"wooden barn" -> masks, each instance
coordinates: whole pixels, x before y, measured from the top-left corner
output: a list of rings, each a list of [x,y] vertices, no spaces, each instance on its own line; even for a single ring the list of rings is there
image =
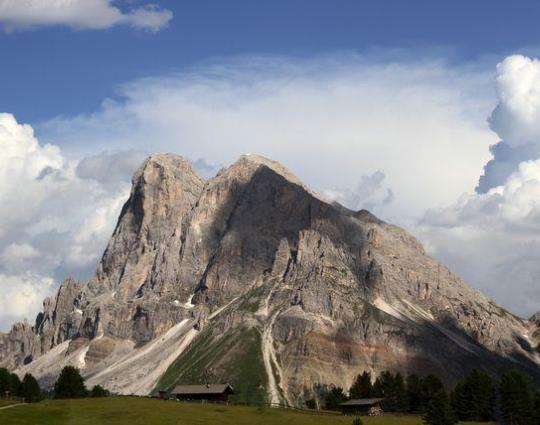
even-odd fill
[[[383,411],[381,407],[381,402],[385,399],[381,398],[372,398],[368,399],[353,399],[346,402],[340,404],[342,411],[342,415],[360,415],[377,416],[381,415]]]
[[[178,400],[182,400],[218,402],[227,402],[230,395],[234,394],[234,390],[230,384],[208,384],[204,385],[180,385],[174,388],[171,395]]]

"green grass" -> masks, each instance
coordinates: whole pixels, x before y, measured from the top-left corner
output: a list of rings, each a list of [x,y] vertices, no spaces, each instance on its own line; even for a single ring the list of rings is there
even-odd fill
[[[2,407],[19,403],[18,401],[8,400],[0,400],[0,407]]]
[[[240,402],[261,402],[266,399],[264,389],[266,382],[266,376],[261,351],[260,353],[261,341],[260,332],[254,328],[240,327],[229,331],[222,335],[213,335],[210,328],[205,329],[188,349],[169,367],[160,380],[156,389],[171,390],[176,384],[199,384],[208,379],[218,382],[230,382],[236,392],[232,400]],[[206,377],[207,371],[212,371],[212,376]]]
[[[326,416],[297,412],[283,409],[179,403],[171,401],[163,401],[144,398],[116,397],[117,398],[50,401],[27,405],[0,411],[0,423],[14,425],[210,425],[283,425],[287,424],[302,425],[351,425],[353,418],[340,416]],[[365,425],[419,425],[423,422],[417,417],[398,417],[386,416],[384,417],[362,418]]]

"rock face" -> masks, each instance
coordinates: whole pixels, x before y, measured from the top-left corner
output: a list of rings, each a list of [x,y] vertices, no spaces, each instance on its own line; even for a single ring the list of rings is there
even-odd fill
[[[316,383],[332,383],[349,388],[355,375],[364,370],[437,373],[450,384],[475,366],[495,374],[509,367],[519,367],[540,383],[539,319],[523,320],[512,315],[471,287],[425,253],[420,243],[402,229],[379,220],[367,211],[351,211],[318,198],[281,164],[256,156],[245,156],[213,178],[205,182],[183,158],[171,154],[150,156],[134,175],[132,191],[93,279],[85,285],[68,279],[61,286],[55,299],[47,299],[33,326],[17,323],[7,335],[0,335],[0,365],[36,374],[47,386],[66,363],[81,367],[89,385],[100,384],[118,393],[148,394],[155,388],[168,388],[177,383],[195,383],[210,379],[232,381],[242,397],[263,398],[271,402],[300,404]]]

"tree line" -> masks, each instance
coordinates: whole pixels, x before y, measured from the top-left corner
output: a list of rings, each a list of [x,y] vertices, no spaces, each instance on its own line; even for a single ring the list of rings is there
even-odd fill
[[[24,375],[22,382],[17,374],[11,373],[5,368],[0,368],[0,398],[22,398],[29,403],[37,402],[47,398],[65,399],[91,397],[105,397],[109,395],[109,392],[99,385],[94,386],[91,390],[87,389],[79,370],[72,366],[66,366],[62,370],[56,382],[52,391],[45,391],[40,387],[38,382],[35,377],[28,373]]]
[[[536,391],[526,376],[515,370],[505,373],[495,382],[488,373],[474,369],[448,393],[440,378],[432,374],[425,376],[411,374],[404,378],[400,373],[382,372],[374,381],[368,371],[357,376],[347,394],[344,389],[338,386],[316,385],[313,392],[315,396],[305,401],[308,408],[324,408],[330,410],[338,410],[341,403],[351,399],[382,398],[381,406],[385,412],[406,413],[422,415],[426,425],[454,425],[461,421],[476,421],[481,422],[496,421],[505,425],[540,425],[540,393]]]

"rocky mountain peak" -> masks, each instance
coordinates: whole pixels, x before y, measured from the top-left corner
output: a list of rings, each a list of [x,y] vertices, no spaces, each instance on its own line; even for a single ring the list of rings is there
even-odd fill
[[[364,370],[437,373],[450,383],[475,366],[495,373],[507,366],[523,368],[540,382],[537,334],[531,333],[531,323],[512,316],[428,255],[418,241],[404,230],[382,221],[366,210],[355,212],[320,199],[283,165],[258,155],[245,155],[207,181],[200,177],[187,160],[174,154],[157,154],[147,158],[134,175],[132,189],[94,277],[86,285],[69,280],[62,284],[55,298],[47,299],[35,325],[19,324],[8,335],[0,335],[0,365],[17,366],[20,373],[30,371],[49,383],[64,364],[74,364],[81,368],[91,384],[100,384],[116,392],[146,394],[156,387],[199,382],[211,368],[217,380],[232,381],[236,388],[245,384],[248,391],[264,386],[262,396],[271,402],[294,402],[317,383],[332,383],[348,388],[356,374]],[[234,376],[247,364],[253,365],[253,383]]]

